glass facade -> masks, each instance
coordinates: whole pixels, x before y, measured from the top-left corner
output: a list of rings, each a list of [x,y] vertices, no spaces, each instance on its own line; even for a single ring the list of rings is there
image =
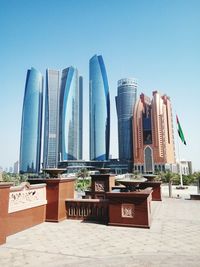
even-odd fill
[[[109,160],[109,153],[110,131],[110,104],[109,89],[106,71],[102,56],[95,55],[90,59],[89,66],[89,101],[90,101],[89,105],[90,119],[89,117],[90,123],[90,160]]]
[[[152,121],[151,115],[152,111],[151,110],[151,106],[149,105],[145,105],[144,110],[142,116],[143,135],[143,143],[146,144],[152,144],[152,126],[151,119]]]
[[[79,149],[78,147],[79,154],[78,159],[82,159],[83,157],[83,78],[81,75],[79,78],[79,138],[78,136],[79,144]]]
[[[38,173],[40,170],[41,143],[42,119],[43,90],[43,79],[42,74],[32,67],[27,73],[25,88],[25,92],[24,97],[22,115],[21,129],[20,152],[20,172],[23,173],[27,172],[30,173]]]
[[[83,99],[82,101],[83,96],[82,87],[83,82],[82,81],[82,77],[78,77],[78,70],[72,67],[63,70],[62,73],[61,83],[60,102],[60,142],[59,147],[60,157],[60,161],[82,159],[82,117],[83,111],[82,105]]]
[[[53,168],[57,167],[58,161],[58,153],[59,123],[59,92],[60,94],[59,85],[59,71],[55,70],[49,70],[49,68],[46,72],[46,83],[45,106],[45,117],[44,136],[44,140],[43,163],[43,167],[46,168]]]
[[[136,100],[137,94],[137,83],[135,79],[122,79],[118,81],[118,90],[117,95],[115,99],[116,101],[116,105],[118,120],[118,139],[119,155],[119,159],[122,160],[132,160],[133,158],[133,128],[132,124],[133,116],[133,112]]]

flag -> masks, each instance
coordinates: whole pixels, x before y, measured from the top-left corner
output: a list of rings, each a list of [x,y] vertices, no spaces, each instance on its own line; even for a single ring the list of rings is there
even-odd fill
[[[176,118],[178,129],[178,133],[180,138],[182,142],[186,145],[185,137],[184,136],[181,126],[179,122],[178,116],[176,114]]]

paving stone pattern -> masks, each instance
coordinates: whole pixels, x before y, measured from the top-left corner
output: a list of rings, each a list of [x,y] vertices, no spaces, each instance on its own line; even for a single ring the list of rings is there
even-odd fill
[[[85,223],[80,221],[66,220],[60,223],[44,223],[36,226],[7,238],[7,244],[0,246],[0,267],[19,267],[28,266],[39,267],[37,266],[54,267],[75,266],[79,267],[102,266],[144,267],[171,266],[200,267],[200,201],[194,201],[188,200],[190,192],[194,193],[196,189],[192,186],[186,190],[177,190],[173,189],[173,198],[168,198],[168,191],[167,187],[163,187],[163,202],[152,202],[152,211],[153,217],[151,229],[115,227],[92,223]],[[179,193],[179,198],[176,197]]]

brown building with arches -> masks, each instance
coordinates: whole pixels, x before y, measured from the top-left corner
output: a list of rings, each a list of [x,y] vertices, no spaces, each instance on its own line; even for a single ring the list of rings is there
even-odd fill
[[[154,90],[152,99],[146,96],[142,93],[135,106],[133,117],[133,137],[134,143],[133,147],[134,155],[134,170],[144,173],[152,173],[156,171],[163,171],[168,169],[173,171],[176,165],[174,140],[172,111],[170,99],[167,95],[162,95],[158,92]]]

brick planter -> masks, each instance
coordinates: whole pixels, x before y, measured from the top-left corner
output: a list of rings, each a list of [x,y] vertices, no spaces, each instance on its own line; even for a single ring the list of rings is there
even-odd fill
[[[118,226],[133,227],[137,227],[150,228],[151,220],[151,197],[152,191],[151,187],[146,189],[139,192],[110,192],[105,195],[108,200],[109,210],[109,225]]]
[[[77,179],[59,178],[55,178],[45,179],[38,178],[34,179],[29,179],[30,184],[37,183],[46,183],[47,187],[46,186],[47,192],[47,198],[46,217],[46,221],[51,222],[58,222],[63,220],[66,219],[66,213],[65,200],[68,198],[74,198],[75,180]]]
[[[5,243],[6,241],[7,231],[8,217],[8,213],[9,197],[10,187],[14,184],[10,183],[0,183],[0,245]]]
[[[153,190],[152,195],[152,200],[155,201],[162,201],[161,186],[162,182],[156,181],[146,181],[148,182],[144,182],[140,184],[140,188],[143,189],[150,187],[152,187]]]
[[[90,194],[93,199],[105,199],[106,197],[106,192],[110,192],[115,184],[115,175],[107,174],[94,174],[96,175],[91,175],[91,192]]]

